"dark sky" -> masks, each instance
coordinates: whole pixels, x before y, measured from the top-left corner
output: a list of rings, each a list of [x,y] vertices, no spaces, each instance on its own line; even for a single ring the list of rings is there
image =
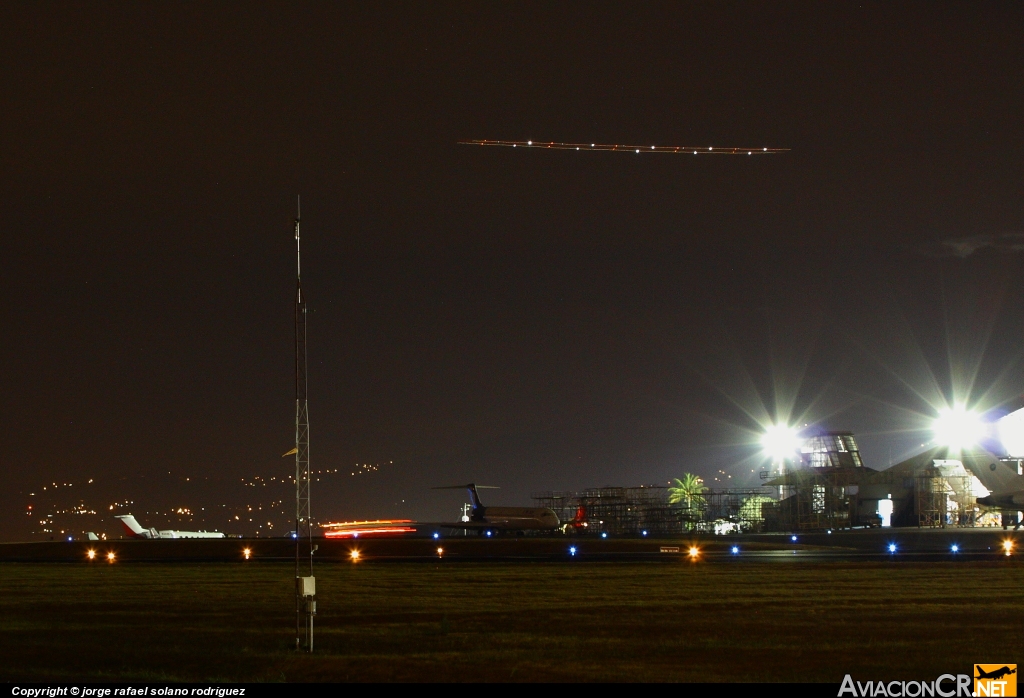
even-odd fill
[[[1023,392],[1024,296],[1019,280],[1024,266],[1024,7],[1019,3],[171,3],[8,3],[0,4],[0,211],[3,303],[0,384],[3,438],[0,539],[24,538],[38,523],[25,509],[44,483],[74,483],[60,501],[96,509],[127,498],[135,512],[286,502],[275,532],[287,523],[288,488],[242,488],[242,478],[287,476],[294,427],[292,322],[295,196],[303,200],[304,285],[309,297],[310,405],[313,467],[336,470],[313,489],[314,514],[323,518],[403,516],[450,520],[464,496],[427,488],[473,480],[499,486],[490,501],[528,504],[531,491],[661,482],[689,471],[740,485],[756,483],[758,423],[777,415],[859,434],[868,465],[880,468],[928,440],[927,417],[954,396],[988,410]],[[509,150],[455,145],[472,138],[792,148],[785,155],[746,158]],[[259,520],[228,525],[219,512],[203,525],[250,533]],[[376,471],[345,475],[355,463],[378,464]]]

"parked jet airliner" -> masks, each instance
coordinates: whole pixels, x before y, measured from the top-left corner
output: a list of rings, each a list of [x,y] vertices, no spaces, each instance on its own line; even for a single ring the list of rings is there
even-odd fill
[[[220,532],[164,530],[160,532],[154,528],[144,529],[137,521],[134,516],[130,515],[119,515],[115,517],[121,521],[130,537],[145,539],[172,539],[195,538],[225,538],[225,534]]]
[[[560,523],[556,513],[549,508],[527,507],[501,507],[483,506],[477,492],[477,488],[490,488],[490,486],[471,484],[446,487],[436,487],[432,489],[467,489],[472,503],[472,511],[468,519],[458,523],[441,523],[444,527],[467,530],[475,530],[488,535],[502,531],[514,532],[519,531],[553,531],[559,529]]]

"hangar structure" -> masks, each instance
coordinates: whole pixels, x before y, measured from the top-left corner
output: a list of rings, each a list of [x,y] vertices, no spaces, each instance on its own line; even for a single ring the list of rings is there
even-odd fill
[[[771,490],[767,487],[716,489],[706,488],[686,503],[670,504],[668,487],[661,485],[644,485],[633,487],[610,487],[592,488],[580,491],[542,492],[531,495],[540,506],[552,509],[565,524],[567,532],[581,534],[646,535],[671,535],[697,531],[720,533],[761,531],[763,522],[761,507],[763,502],[771,501]]]
[[[797,457],[772,471],[762,471],[761,476],[767,486],[777,490],[777,501],[764,506],[765,530],[785,531],[838,529],[869,526],[930,527],[997,525],[996,514],[987,514],[977,505],[976,498],[989,492],[964,462],[977,466],[976,461],[994,461],[990,465],[995,471],[997,458],[979,448],[965,453],[953,452],[946,445],[932,448],[885,470],[875,470],[864,465],[853,434],[845,431],[829,431],[815,434],[805,439]],[[1002,460],[1005,464],[1019,471],[1021,463]]]
[[[883,471],[865,467],[854,434],[848,431],[821,431],[802,437],[799,451],[775,464],[774,469],[760,472],[761,487],[717,489],[705,488],[684,502],[670,503],[668,487],[661,485],[592,488],[580,491],[541,492],[531,495],[538,505],[553,510],[569,534],[670,535],[692,532],[741,533],[835,530],[881,526],[933,528],[1016,525],[1020,515],[1015,512],[995,512],[978,505],[977,499],[990,493],[976,474],[999,470],[1013,477],[1024,469],[1022,460],[997,457],[978,446],[963,452],[944,446],[933,447]]]

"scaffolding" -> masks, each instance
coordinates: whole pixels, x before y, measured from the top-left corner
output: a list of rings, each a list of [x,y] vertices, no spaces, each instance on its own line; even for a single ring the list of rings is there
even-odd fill
[[[780,493],[778,505],[766,516],[765,530],[824,530],[850,528],[853,497],[848,488],[857,481],[858,472],[850,468],[836,467],[823,467],[782,473],[773,483]]]
[[[721,533],[745,531],[754,532],[762,530],[764,522],[762,503],[771,498],[768,488],[706,490],[685,502],[673,504],[669,502],[668,487],[655,485],[632,487],[613,487],[593,488],[577,492],[569,491],[533,493],[532,498],[541,506],[554,511],[569,533],[584,534],[641,535],[676,535],[695,531]]]
[[[976,501],[972,488],[972,478],[959,461],[940,461],[921,469],[915,478],[914,498],[919,527],[944,527],[948,526],[973,527],[976,522]]]

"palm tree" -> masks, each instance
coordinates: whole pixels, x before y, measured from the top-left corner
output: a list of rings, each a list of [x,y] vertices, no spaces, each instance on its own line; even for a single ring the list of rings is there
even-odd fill
[[[703,502],[703,494],[706,490],[702,478],[691,473],[685,473],[682,479],[675,478],[673,486],[668,488],[669,500],[670,504],[678,505],[680,509],[689,512],[699,507]]]

